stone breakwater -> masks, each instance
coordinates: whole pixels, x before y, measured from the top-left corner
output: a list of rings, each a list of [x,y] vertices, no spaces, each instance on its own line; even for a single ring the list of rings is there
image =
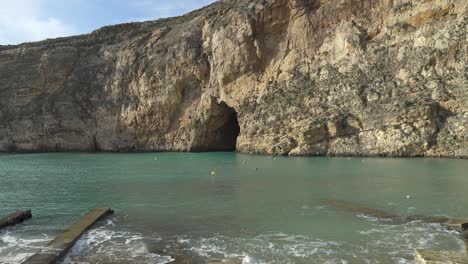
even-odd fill
[[[199,151],[228,150],[275,155],[404,156],[429,156],[468,157],[468,82],[467,60],[468,1],[460,0],[224,0],[180,17],[105,27],[86,35],[11,46],[0,46],[0,151]]]

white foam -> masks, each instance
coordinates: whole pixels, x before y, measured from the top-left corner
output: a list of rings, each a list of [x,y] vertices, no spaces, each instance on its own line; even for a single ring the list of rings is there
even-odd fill
[[[77,242],[65,258],[63,264],[74,264],[97,263],[101,262],[110,263],[141,263],[162,264],[169,263],[174,260],[168,256],[162,256],[149,251],[145,242],[142,234],[130,232],[112,230],[113,222],[108,222],[105,226],[88,231]]]
[[[51,239],[48,235],[32,236],[27,236],[19,232],[14,234],[11,232],[6,232],[0,236],[0,263],[5,264],[14,264],[21,263],[29,257],[33,255],[36,251],[41,250],[46,243]]]
[[[384,263],[388,262],[406,264],[415,262],[413,248],[438,248],[442,250],[447,247],[453,247],[454,242],[462,250],[464,242],[458,239],[454,231],[449,231],[441,224],[428,224],[417,222],[412,222],[398,225],[380,221],[373,221],[376,219],[363,217],[371,221],[371,227],[363,230],[356,230],[358,235],[365,236],[362,240],[368,243],[349,243],[349,241],[328,241],[302,235],[295,235],[284,233],[266,233],[250,238],[228,237],[220,235],[209,238],[200,238],[185,236],[178,239],[179,246],[185,250],[195,253],[204,258],[222,258],[226,259],[235,258],[249,264],[254,263],[289,263],[298,260],[310,263],[328,263],[332,264],[339,263]]]
[[[206,258],[212,258],[235,259],[242,260],[246,263],[256,264],[278,262],[288,262],[292,258],[304,259],[325,260],[322,256],[333,256],[339,249],[340,243],[333,241],[324,241],[300,235],[291,235],[283,233],[269,233],[257,236],[253,238],[231,238],[219,235],[212,238],[192,238],[188,239],[185,237],[178,241],[190,241],[190,245],[184,244],[187,250],[196,253],[200,256]],[[332,263],[343,263],[341,259],[337,259]]]
[[[357,214],[357,217],[367,220],[371,222],[380,222],[391,221],[391,219],[384,218],[380,218],[374,217],[364,214]]]
[[[236,259],[247,264],[272,263],[289,263],[295,260],[312,263],[353,263],[357,261],[361,263],[381,263],[383,259],[396,263],[406,264],[414,261],[413,248],[428,248],[443,249],[450,244],[459,245],[460,251],[464,248],[463,241],[455,239],[457,232],[447,230],[443,225],[412,222],[400,225],[395,225],[371,220],[368,227],[356,231],[356,236],[363,236],[362,240],[367,242],[363,244],[346,241],[337,241],[325,240],[303,235],[291,234],[280,232],[266,233],[252,237],[233,237],[218,235],[211,237],[196,237],[188,235],[177,237],[172,242],[175,249],[185,252],[191,252],[205,259]],[[148,249],[147,240],[157,241],[162,238],[146,238],[140,233],[118,230],[114,222],[109,221],[103,226],[89,231],[79,240],[68,255],[63,263],[70,264],[103,263],[168,263],[172,261],[171,257],[154,254]],[[45,245],[51,238],[45,235],[27,238],[23,238],[18,234],[6,233],[0,236],[0,264],[20,263]]]
[[[414,249],[429,249],[448,250],[449,246],[453,250],[451,244],[458,244],[461,250],[463,246],[463,242],[459,240],[454,232],[447,229],[442,224],[428,224],[417,221],[399,225],[387,225],[381,224],[367,230],[363,230],[359,232],[362,235],[367,236],[374,241],[369,244],[369,254],[374,254],[382,256],[386,255],[390,259],[395,263],[400,263],[405,264],[414,262]]]

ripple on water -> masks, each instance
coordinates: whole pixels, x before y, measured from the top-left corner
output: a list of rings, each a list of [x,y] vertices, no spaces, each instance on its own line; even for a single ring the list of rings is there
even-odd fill
[[[68,264],[73,264],[78,263],[82,264],[89,263],[141,263],[162,264],[170,262],[174,260],[168,256],[161,256],[157,254],[149,252],[145,243],[143,235],[130,232],[113,230],[114,224],[112,220],[108,220],[105,225],[91,230],[85,233],[76,243],[61,263]],[[43,249],[54,237],[45,234],[39,235],[32,235],[31,230],[25,228],[23,229],[13,230],[0,234],[0,264],[17,264],[24,261],[35,253]]]
[[[29,236],[22,234],[19,232],[7,231],[0,235],[0,263],[5,264],[14,264],[21,263],[36,252],[42,249],[45,244],[52,238],[45,234],[37,236]]]
[[[177,243],[181,250],[195,253],[204,258],[231,259],[244,259],[244,263],[371,263],[414,263],[414,249],[428,249],[439,248],[447,250],[457,248],[463,251],[464,243],[459,239],[455,239],[458,233],[449,230],[440,224],[429,224],[418,222],[412,222],[398,225],[375,221],[375,219],[367,219],[371,224],[370,228],[356,231],[363,239],[370,242],[365,244],[351,243],[344,241],[327,241],[300,235],[294,235],[282,233],[269,233],[250,238],[236,238],[219,235],[207,238],[198,238],[186,236],[182,236],[177,239]],[[249,260],[245,261],[246,255]]]
[[[257,236],[253,238],[235,238],[219,235],[209,238],[192,238],[185,236],[178,237],[177,242],[182,250],[195,253],[206,259],[234,259],[243,260],[243,263],[250,264],[273,263],[292,263],[291,258],[296,263],[307,263],[311,261],[319,261],[322,263],[347,263],[345,260],[333,257],[341,244],[337,242],[314,239],[298,235],[290,235],[282,233],[270,233]]]
[[[154,253],[148,249],[147,242],[166,245],[168,249],[180,252],[186,252],[204,259],[237,259],[246,264],[277,263],[324,263],[328,264],[361,263],[398,263],[405,264],[414,262],[413,249],[418,248],[422,249],[448,246],[452,243],[457,243],[461,250],[464,246],[462,240],[454,242],[455,232],[448,230],[439,224],[426,224],[419,222],[412,222],[400,225],[375,222],[371,219],[366,219],[372,223],[369,228],[355,231],[368,242],[366,246],[340,241],[328,241],[301,235],[297,235],[275,232],[258,235],[254,237],[231,237],[220,235],[212,237],[194,237],[186,235],[168,239],[149,237],[139,233],[120,230],[113,220],[109,220],[103,225],[87,232],[82,237],[71,250],[62,263],[68,264],[81,263],[169,263],[174,260],[168,256],[163,256]],[[0,236],[0,264],[20,263],[35,252],[41,249],[52,238],[46,235],[24,238],[17,232],[8,231]]]
[[[114,224],[112,220],[108,220],[106,225],[91,230],[85,233],[82,238],[78,241],[64,259],[63,264],[104,263],[113,263],[117,264],[122,263],[163,264],[172,262],[174,260],[169,256],[162,256],[149,251],[145,242],[145,238],[142,234],[124,231],[118,231],[111,228]]]

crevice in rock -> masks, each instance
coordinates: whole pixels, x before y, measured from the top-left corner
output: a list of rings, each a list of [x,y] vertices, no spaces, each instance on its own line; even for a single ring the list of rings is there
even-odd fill
[[[444,128],[447,122],[448,118],[454,115],[452,112],[447,109],[443,107],[438,103],[434,103],[431,108],[432,112],[432,121],[436,123],[435,124],[437,128],[435,132],[427,139],[428,145],[429,150],[438,144],[438,138],[440,133]]]
[[[101,151],[101,150],[99,146],[99,144],[97,140],[97,136],[95,135],[93,135],[91,149],[92,152],[97,152]]]
[[[237,139],[240,133],[240,128],[238,120],[237,113],[234,108],[230,107],[224,102],[218,103],[214,102],[207,115],[207,118],[201,127],[199,128],[191,147],[190,151],[198,152],[217,151],[236,151]]]

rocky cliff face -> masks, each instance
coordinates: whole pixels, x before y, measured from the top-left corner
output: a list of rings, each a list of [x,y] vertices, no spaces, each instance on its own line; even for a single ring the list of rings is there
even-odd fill
[[[283,155],[356,155],[468,157],[468,87],[467,80],[468,2],[463,0],[225,0],[181,17],[142,23],[125,24],[103,28],[87,35],[12,46],[0,46],[0,151],[191,151],[224,150]]]

